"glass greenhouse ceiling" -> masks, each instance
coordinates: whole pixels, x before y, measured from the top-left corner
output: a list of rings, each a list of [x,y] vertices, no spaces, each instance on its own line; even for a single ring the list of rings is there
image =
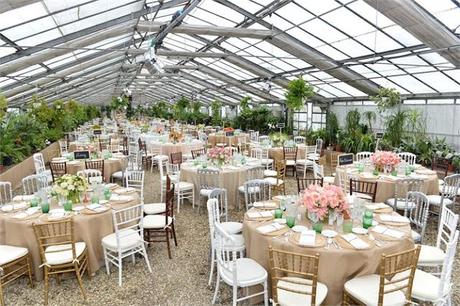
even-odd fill
[[[180,18],[182,22],[169,30],[156,54],[165,67],[165,73],[152,75],[139,62],[153,37],[171,22],[173,14],[187,4],[186,0],[143,1],[127,0],[0,0],[0,89],[8,98],[11,105],[21,105],[35,93],[50,99],[73,97],[88,103],[103,104],[129,86],[135,99],[141,102],[175,98],[182,95],[201,99],[205,104],[217,99],[227,104],[236,104],[243,96],[251,96],[256,103],[276,103],[282,101],[285,88],[289,81],[301,75],[317,89],[317,102],[360,99],[377,91],[380,86],[397,88],[406,97],[455,97],[460,95],[460,2],[456,0],[323,0],[319,1],[311,0],[190,0],[190,6]]]

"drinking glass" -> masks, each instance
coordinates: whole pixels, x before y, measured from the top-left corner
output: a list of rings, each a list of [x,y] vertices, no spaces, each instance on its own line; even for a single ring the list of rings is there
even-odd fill
[[[67,211],[72,211],[72,205],[73,207],[72,201],[68,200],[70,201],[67,201],[64,205],[64,210]]]
[[[49,205],[49,203],[47,202],[43,202],[45,203],[41,203],[41,207],[42,213],[48,213],[50,208]]]
[[[283,211],[282,210],[278,208],[278,209],[275,210],[275,214],[274,215],[276,219],[278,219],[282,218],[283,214]]]
[[[35,197],[31,199],[30,206],[33,207],[37,207],[38,205],[38,198]]]
[[[94,204],[98,204],[99,202],[99,198],[96,194],[93,194],[92,198],[91,196],[91,203]]]
[[[351,233],[352,231],[353,225],[353,221],[351,219],[347,219],[343,221],[342,228],[344,234]]]
[[[289,216],[287,216],[286,219],[286,223],[289,228],[292,228],[295,224],[295,217]]]

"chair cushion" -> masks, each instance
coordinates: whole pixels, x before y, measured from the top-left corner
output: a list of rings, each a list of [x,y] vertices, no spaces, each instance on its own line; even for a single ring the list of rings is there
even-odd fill
[[[440,179],[438,179],[438,182],[440,186],[444,185],[445,184],[444,180]]]
[[[259,283],[263,282],[267,277],[267,271],[259,264],[255,260],[248,258],[238,258],[236,261],[237,281],[237,285],[241,287],[245,287],[253,285]],[[222,269],[222,278],[228,283],[233,283],[233,273],[226,269]]]
[[[412,290],[412,297],[418,300],[432,302],[436,302],[443,297],[438,297],[438,290],[440,283],[440,278],[433,275],[424,271],[417,269],[415,273]],[[449,284],[445,284],[444,289],[444,295],[447,295],[449,291]]]
[[[441,202],[441,198],[443,198],[439,195],[427,195],[428,201],[429,199],[429,204],[432,205],[440,206]],[[452,200],[445,198],[444,197],[443,203],[446,205],[450,205],[454,202]]]
[[[138,232],[132,229],[124,229],[119,231],[120,239],[120,249],[124,250],[132,248],[144,242]],[[113,233],[106,236],[102,239],[102,244],[107,248],[113,250],[117,250],[118,245],[117,242],[116,233]]]
[[[283,185],[282,184],[284,183],[283,180],[277,180],[277,178],[275,177],[268,177],[263,180],[267,182],[271,185],[274,186],[278,185],[277,186]]]
[[[230,222],[221,222],[220,225],[228,234],[236,234],[241,232],[243,227],[243,224],[239,222],[232,222],[228,221]]]
[[[368,200],[370,201],[372,200],[372,196],[370,196],[370,195],[358,192],[353,192],[353,194],[354,196],[359,198],[362,199]]]
[[[273,163],[273,159],[261,159],[260,162],[264,165],[268,164],[272,164]]]
[[[194,187],[193,183],[185,182],[177,182],[179,183],[175,183],[176,192],[178,189],[183,190],[193,189]]]
[[[123,177],[123,173],[122,171],[119,171],[112,173],[112,177],[116,179],[122,179]]]
[[[163,213],[166,211],[166,204],[164,203],[150,203],[148,204],[144,204],[144,213],[148,215],[158,214]]]
[[[71,244],[65,244],[63,245],[56,245],[50,246],[45,249],[45,253],[46,263],[50,265],[57,265],[61,264],[70,263],[74,260],[71,247]],[[86,248],[85,242],[76,242],[75,245],[76,256],[77,258],[83,253]]]
[[[311,160],[299,159],[301,160],[297,160],[296,163],[296,165],[300,165],[305,166],[305,165],[309,166],[313,166],[314,162]]]
[[[396,209],[399,210],[405,210],[406,208],[406,201],[403,199],[397,199],[396,201]],[[392,206],[390,207],[394,207],[395,205],[395,198],[390,198],[385,201],[386,204]],[[417,205],[413,202],[408,202],[407,205],[407,209],[410,210],[414,209],[416,206]]]
[[[176,175],[169,175],[171,182],[174,183],[178,181],[178,176]],[[162,176],[162,178],[161,178],[163,182],[166,182],[166,176],[164,176],[166,175]]]
[[[311,295],[303,294],[298,291],[303,292],[310,293],[312,288],[311,284],[313,283],[309,280],[297,277],[284,277],[277,282],[277,288],[278,304],[282,305],[297,306],[311,305]],[[328,291],[327,286],[317,281],[316,305],[321,305],[324,300],[326,296]],[[290,291],[281,289],[286,288],[298,292],[294,292]],[[290,282],[292,281],[297,283]]]
[[[378,299],[380,279],[380,275],[374,274],[357,277],[350,280],[345,283],[344,287],[347,293],[357,300],[368,306],[378,304]],[[383,305],[387,306],[405,305],[405,296],[401,289],[384,295]]]
[[[256,193],[260,191],[260,187],[256,186],[254,187],[249,187],[248,189],[248,193]],[[244,193],[245,191],[244,185],[238,187],[239,192]]]
[[[293,166],[297,163],[296,162],[295,160],[286,160],[286,166]]]
[[[277,175],[277,171],[275,170],[271,170],[267,169],[266,171],[265,169],[263,173],[264,177],[276,177]]]
[[[224,249],[227,250],[238,250],[245,249],[245,242],[244,238],[242,234],[233,234],[235,235],[230,235],[233,237],[234,241],[234,243],[227,243],[224,245]],[[215,240],[216,245],[218,242],[219,244],[218,240]]]
[[[166,217],[163,215],[148,215],[143,218],[143,227],[146,229],[161,229],[172,223],[173,219],[170,217],[168,217],[167,225],[165,222],[166,222]]]
[[[153,157],[153,161],[154,160],[158,162],[159,161],[163,161],[167,160],[165,161],[169,160],[169,157],[166,155],[157,155]]]
[[[5,245],[0,245],[0,266],[1,266],[8,263],[18,259],[28,254],[28,250],[29,249],[20,247]]]
[[[200,195],[206,197],[210,197],[208,196],[212,193],[213,189],[201,189],[200,191]]]
[[[413,241],[417,243],[421,241],[421,235],[417,232],[413,230],[411,230],[411,236],[413,240]]]
[[[323,182],[324,184],[328,184],[332,185],[335,184],[335,178],[331,176],[326,176],[324,177],[323,178]]]
[[[438,265],[442,265],[445,257],[445,253],[439,248],[433,246],[423,245],[421,247],[418,263],[419,266],[427,266]]]

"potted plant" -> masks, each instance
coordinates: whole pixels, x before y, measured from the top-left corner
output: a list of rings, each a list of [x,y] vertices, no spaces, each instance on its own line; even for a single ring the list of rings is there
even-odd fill
[[[292,80],[288,83],[288,87],[285,96],[287,111],[287,129],[288,133],[293,132],[293,119],[294,111],[299,110],[304,106],[304,102],[308,99],[315,95],[314,88],[300,76],[296,79]]]

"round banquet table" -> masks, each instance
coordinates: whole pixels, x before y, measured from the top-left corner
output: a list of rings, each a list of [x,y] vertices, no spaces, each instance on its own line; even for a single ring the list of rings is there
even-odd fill
[[[217,183],[220,188],[225,188],[227,192],[228,207],[237,207],[238,205],[237,201],[238,187],[243,185],[249,179],[248,170],[257,167],[261,166],[260,162],[249,158],[247,164],[243,166],[223,166],[219,173],[219,178]],[[194,166],[192,163],[186,162],[181,164],[180,177],[180,181],[183,181],[193,183],[195,187],[195,203],[199,203],[200,197],[199,183],[199,178],[197,171],[200,166]],[[210,169],[213,167],[209,166],[207,167]],[[250,179],[256,179],[255,177]],[[244,197],[240,197],[242,200]]]
[[[132,193],[130,201],[122,203],[109,202],[112,208],[100,213],[86,214],[82,213],[77,215],[73,215],[75,237],[76,241],[85,241],[88,250],[89,262],[88,266],[90,274],[94,274],[104,263],[104,257],[101,242],[103,237],[114,232],[114,227],[112,217],[112,209],[121,209],[130,207],[140,203],[140,199],[137,193]],[[33,223],[46,222],[44,218],[44,214],[38,213],[26,219],[18,219],[13,217],[14,213],[5,213],[0,210],[0,244],[4,244],[28,248],[32,261],[32,267],[36,280],[43,280],[43,273],[40,267],[41,262],[38,244],[36,240],[32,225]],[[58,208],[58,204],[53,204],[49,209]]]
[[[154,148],[160,148],[161,150],[161,154],[169,156],[172,153],[182,152],[183,156],[185,154],[191,154],[191,150],[193,150],[200,149],[204,147],[204,143],[202,141],[194,139],[195,140],[193,140],[189,142],[171,143],[169,142],[165,143],[154,141],[150,142],[147,144],[148,150],[152,150]]]
[[[353,177],[365,181],[377,181],[376,202],[383,202],[390,198],[394,198],[395,194],[395,187],[397,180],[407,178],[417,178],[423,180],[422,192],[428,195],[439,195],[439,184],[436,172],[418,165],[416,166],[416,170],[409,176],[399,174],[396,176],[380,174],[379,176],[374,176],[370,170],[366,170],[360,174],[354,165],[348,165],[346,166],[338,166],[336,169],[335,184],[339,186],[338,172],[342,171],[347,171],[349,177]]]
[[[283,147],[270,147],[268,150],[269,158],[275,160],[283,160],[284,158],[284,156]],[[305,154],[306,146],[304,145],[297,145],[298,150],[297,151],[297,159],[299,160],[301,159],[305,159]]]
[[[227,136],[223,134],[212,133],[208,135],[208,144],[212,146],[212,147],[216,146],[216,144],[222,143],[227,145],[230,144],[234,146],[238,145],[239,139],[243,142],[248,142],[249,138],[248,134],[244,133],[241,133],[237,135],[231,136]]]
[[[126,157],[113,157],[104,160],[104,178],[105,182],[110,182],[110,179],[113,173],[120,171],[125,167]],[[85,169],[85,160],[74,160],[72,161],[66,161],[67,167],[67,173],[72,174],[76,174],[77,172]]]
[[[328,288],[328,293],[322,305],[339,305],[342,299],[344,283],[354,277],[376,273],[379,274],[378,269],[382,254],[391,254],[407,250],[413,248],[414,244],[410,234],[410,226],[406,225],[391,227],[388,225],[385,226],[396,229],[405,233],[405,236],[400,239],[382,238],[385,236],[373,233],[373,236],[383,242],[378,246],[369,240],[365,241],[370,243],[369,249],[358,250],[351,247],[346,241],[337,237],[333,239],[341,246],[341,250],[331,245],[329,249],[325,248],[324,244],[317,247],[307,247],[301,246],[291,240],[291,235],[294,235],[293,231],[289,231],[287,236],[275,236],[265,235],[257,231],[258,226],[269,224],[273,221],[250,221],[246,214],[243,224],[243,235],[245,240],[246,250],[246,256],[253,259],[263,266],[270,274],[269,255],[268,251],[270,245],[275,249],[302,254],[311,255],[319,254],[320,258],[318,274],[318,281],[324,283]],[[296,224],[306,225],[310,230],[312,226],[305,216],[305,208],[301,208],[302,219],[299,223],[296,219]],[[331,227],[324,225],[323,230]],[[323,235],[317,235],[317,240]],[[324,242],[327,238],[321,238]],[[362,226],[357,224],[355,222],[355,226]],[[270,276],[268,281],[271,283]]]

